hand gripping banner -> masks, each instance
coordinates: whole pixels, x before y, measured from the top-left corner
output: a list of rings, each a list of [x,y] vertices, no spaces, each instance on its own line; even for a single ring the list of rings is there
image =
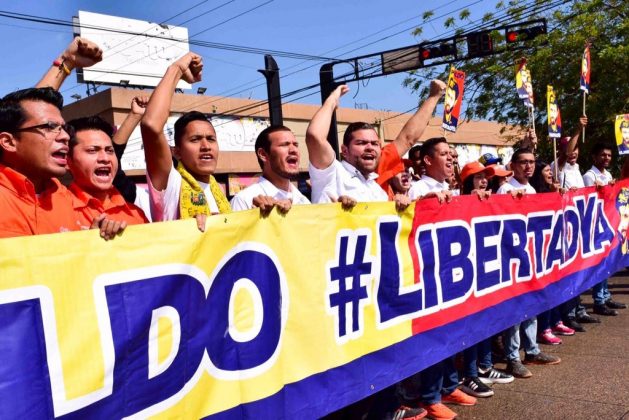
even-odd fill
[[[360,203],[351,211],[343,211],[339,204],[296,206],[287,214],[260,218],[258,210],[209,217],[206,234],[199,233],[193,220],[130,227],[121,237],[106,243],[93,231],[0,240],[0,418],[28,418],[316,418],[361,399],[514,324],[564,302],[628,265],[629,184],[623,182],[597,190],[593,187],[565,194],[541,194],[515,199],[508,194],[480,202],[473,196],[456,197],[449,205],[426,198],[399,215],[391,203]]]

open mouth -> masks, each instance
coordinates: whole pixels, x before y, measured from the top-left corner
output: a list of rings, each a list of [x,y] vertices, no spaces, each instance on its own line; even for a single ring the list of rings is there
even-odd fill
[[[375,161],[376,159],[376,155],[370,154],[364,154],[360,157],[364,160],[367,161]]]
[[[213,156],[210,154],[202,154],[204,155],[200,155],[199,159],[202,161],[207,162],[211,161],[213,160]]]
[[[94,172],[94,173],[98,178],[102,178],[109,179],[109,178],[111,174],[111,168],[107,167],[102,167],[100,168],[96,168]]]
[[[53,159],[59,164],[65,166],[67,162],[67,150],[58,150],[52,154]]]
[[[298,165],[299,163],[299,159],[295,156],[289,156],[288,158],[287,156],[286,162],[290,165]]]

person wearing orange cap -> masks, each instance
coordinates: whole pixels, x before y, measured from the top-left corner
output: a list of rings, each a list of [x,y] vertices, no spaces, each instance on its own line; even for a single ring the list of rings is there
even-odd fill
[[[515,381],[513,376],[493,368],[491,349],[491,336],[468,348],[463,351],[463,378],[460,389],[471,396],[484,398],[493,396],[494,392],[490,385],[494,383],[509,383]],[[494,166],[485,166],[476,160],[465,165],[461,171],[462,195],[477,194],[480,200],[487,199],[491,194],[491,190],[488,190],[488,181],[493,175],[495,170]]]

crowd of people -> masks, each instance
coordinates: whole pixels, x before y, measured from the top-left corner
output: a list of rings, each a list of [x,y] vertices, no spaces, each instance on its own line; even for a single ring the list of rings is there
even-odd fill
[[[534,134],[529,131],[523,145],[514,152],[508,165],[502,166],[500,158],[488,154],[459,168],[456,151],[444,137],[432,138],[418,144],[446,87],[442,81],[432,80],[429,95],[393,141],[383,146],[375,128],[367,122],[352,122],[344,133],[339,161],[327,138],[331,119],[348,87],[338,86],[314,115],[306,131],[311,191],[309,198],[292,184],[299,174],[300,152],[294,133],[284,125],[265,128],[255,141],[255,151],[262,173],[258,181],[228,200],[214,176],[219,156],[217,134],[209,118],[201,112],[191,111],[181,116],[174,125],[174,148],[169,146],[164,129],[177,83],[181,80],[191,83],[201,80],[203,65],[201,56],[190,52],[169,66],[152,95],[134,97],[129,115],[117,130],[98,116],[86,116],[66,122],[62,116],[63,98],[57,90],[74,68],[88,67],[102,60],[102,49],[86,39],[75,38],[35,87],[10,93],[0,101],[0,238],[96,229],[106,241],[122,234],[127,225],[195,218],[199,229],[204,232],[207,216],[256,208],[265,216],[274,209],[286,213],[295,205],[338,202],[347,210],[359,202],[394,201],[398,211],[404,211],[413,201],[434,198],[445,204],[455,195],[475,195],[481,200],[490,200],[492,194],[510,194],[515,198],[524,195],[613,183],[609,169],[612,153],[612,144],[597,144],[592,150],[594,165],[582,175],[577,163],[579,134],[588,121],[583,116],[574,135],[561,141],[557,166],[536,159]],[[456,413],[445,404],[472,405],[494,394],[493,384],[533,376],[525,365],[561,363],[558,357],[542,352],[539,345],[561,345],[561,337],[585,331],[582,324],[600,321],[586,312],[578,298],[515,325],[495,337],[486,338],[462,352],[459,371],[454,355],[380,393],[396,399],[390,415],[395,418],[419,419],[427,415],[435,419],[455,419]],[[137,186],[121,171],[119,162],[130,134],[140,124],[146,162],[148,191]],[[611,299],[606,280],[593,287],[594,314],[612,316],[626,306]],[[493,368],[494,357],[506,359],[506,372]],[[67,187],[58,180],[69,171],[73,180]]]

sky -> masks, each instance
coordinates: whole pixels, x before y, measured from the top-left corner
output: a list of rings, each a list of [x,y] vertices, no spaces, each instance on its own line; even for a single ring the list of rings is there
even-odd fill
[[[140,2],[132,0],[94,1],[65,0],[60,2],[26,0],[0,6],[0,10],[69,21],[79,10],[187,27],[190,35],[202,33],[190,39],[333,58],[349,58],[412,45],[427,39],[441,38],[447,32],[442,24],[448,16],[457,16],[459,10],[467,6],[472,20],[479,19],[493,6],[494,1],[464,0],[459,1],[379,0],[313,0],[193,0]],[[0,51],[4,59],[0,65],[0,93],[5,94],[16,89],[32,86],[49,67],[51,63],[72,39],[71,27],[47,25],[0,17]],[[264,67],[263,55],[196,46],[190,48],[204,58],[204,80],[196,86],[205,86],[208,95],[231,96],[266,100],[266,89],[263,76],[256,71]],[[350,83],[351,92],[343,98],[341,106],[405,112],[418,105],[419,97],[403,85],[405,73]],[[280,69],[282,94],[319,82],[319,68],[325,61],[303,61],[290,58],[276,57]],[[61,89],[67,103],[74,101],[70,95],[86,95],[86,85],[78,84],[74,72]],[[285,99],[285,103],[311,93],[308,97],[300,98],[296,102],[320,104],[320,95],[317,88]],[[421,24],[423,12],[433,10],[435,19],[424,27],[420,39],[411,36],[412,29]],[[338,72],[345,72],[348,68],[338,68]]]

